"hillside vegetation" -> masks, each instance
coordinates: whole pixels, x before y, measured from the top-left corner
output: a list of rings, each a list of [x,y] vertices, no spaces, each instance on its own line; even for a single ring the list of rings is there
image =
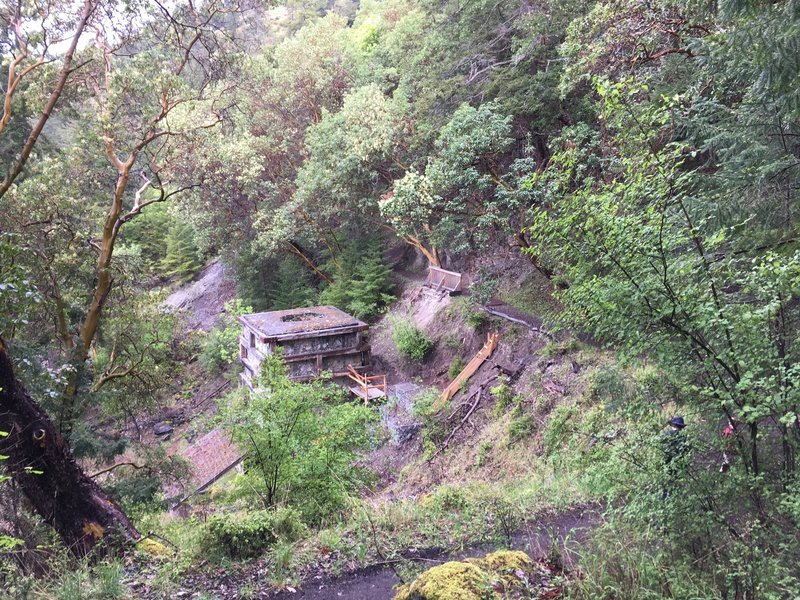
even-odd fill
[[[0,6],[4,106],[0,124],[0,596],[12,598],[256,598],[305,590],[309,598],[360,597],[347,580],[401,599],[500,598],[661,598],[776,599],[800,597],[800,532],[798,319],[800,315],[800,3],[796,0],[569,0],[293,2],[275,6],[248,0],[141,2],[48,0]],[[326,376],[303,383],[291,380],[279,353],[267,358],[255,392],[238,387],[240,314],[330,304],[370,324],[371,370],[405,391],[365,406]],[[227,432],[245,456],[241,466],[175,507],[175,491],[191,485],[185,450],[214,429]],[[490,359],[448,400],[439,396],[495,332],[500,340]],[[430,265],[462,273],[465,290],[453,295],[423,285]]]

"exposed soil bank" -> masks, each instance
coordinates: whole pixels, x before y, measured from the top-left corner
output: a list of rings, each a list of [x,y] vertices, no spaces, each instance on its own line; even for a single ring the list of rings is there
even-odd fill
[[[187,313],[186,330],[199,329],[205,331],[210,331],[219,317],[224,311],[224,304],[235,297],[235,284],[227,267],[219,259],[215,259],[202,269],[193,282],[177,289],[166,299],[165,304],[170,307],[177,309],[184,309]]]

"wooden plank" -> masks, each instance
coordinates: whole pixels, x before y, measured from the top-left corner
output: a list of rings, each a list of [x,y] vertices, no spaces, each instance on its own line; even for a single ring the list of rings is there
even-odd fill
[[[464,382],[468,381],[487,359],[491,356],[499,341],[499,333],[492,333],[487,336],[487,341],[481,349],[450,384],[446,387],[437,400],[435,408],[437,409],[452,397],[460,389]]]
[[[351,392],[359,397],[368,401],[382,399],[380,398],[385,398],[385,393],[383,390],[373,387],[368,388],[366,396],[363,388],[354,386],[349,388]]]

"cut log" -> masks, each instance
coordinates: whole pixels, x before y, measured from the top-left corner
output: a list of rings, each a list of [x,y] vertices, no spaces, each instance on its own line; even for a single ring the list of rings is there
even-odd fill
[[[0,454],[8,456],[2,466],[21,488],[35,512],[54,528],[69,549],[77,556],[85,556],[101,545],[112,549],[138,540],[140,535],[120,507],[91,479],[87,476],[73,458],[67,445],[46,413],[30,396],[14,374],[11,358],[5,342],[0,338],[0,429],[9,435],[0,438]]]

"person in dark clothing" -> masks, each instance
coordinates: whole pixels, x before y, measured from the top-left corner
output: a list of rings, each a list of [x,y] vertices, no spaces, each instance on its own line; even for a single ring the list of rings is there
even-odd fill
[[[689,447],[683,430],[686,426],[683,416],[677,415],[671,418],[668,422],[669,427],[662,435],[661,441],[664,453],[665,469],[665,483],[662,494],[662,499],[666,499],[670,496],[671,490],[674,486],[674,482],[680,478],[686,466],[686,458],[689,451]]]
[[[665,462],[669,464],[684,455],[687,450],[686,439],[683,430],[686,426],[685,422],[682,416],[677,415],[668,420],[669,429],[662,434],[662,443],[664,448],[665,458]]]

